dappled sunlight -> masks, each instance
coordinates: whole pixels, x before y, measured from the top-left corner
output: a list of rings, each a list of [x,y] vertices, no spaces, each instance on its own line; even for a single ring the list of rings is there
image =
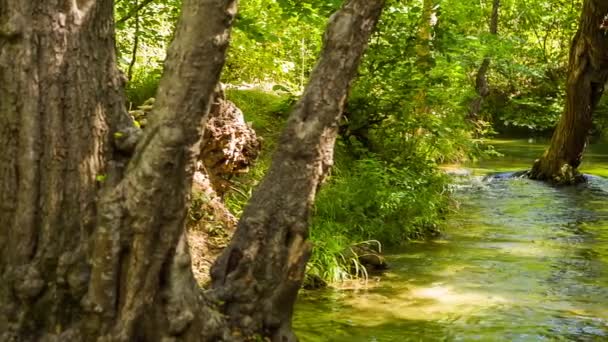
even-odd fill
[[[357,312],[357,317],[352,317],[353,320],[362,325],[372,325],[382,324],[394,319],[419,320],[440,320],[448,316],[468,315],[483,310],[490,309],[496,305],[509,303],[505,298],[480,292],[461,292],[448,285],[437,284],[427,287],[414,287],[397,293],[393,293],[389,296],[377,293],[372,293],[350,297],[344,302]]]
[[[305,340],[323,341],[323,331],[337,329],[343,337],[330,340],[351,341],[359,336],[372,336],[380,341],[394,341],[396,336],[409,336],[413,340],[439,340],[456,336],[464,340],[515,340],[534,341],[561,336],[582,336],[584,340],[605,340],[608,336],[608,238],[608,181],[595,177],[586,184],[571,188],[552,187],[540,182],[523,179],[485,179],[474,176],[459,180],[454,187],[460,210],[450,215],[449,224],[440,239],[409,243],[388,257],[390,270],[368,290],[333,292],[320,307],[305,296],[298,306],[296,325],[315,327]],[[526,150],[512,157],[519,162],[514,164],[510,160],[498,159],[473,165],[475,173],[486,168],[493,171],[529,165],[535,153],[544,149],[537,143],[504,141],[495,144],[514,150]],[[598,168],[608,167],[600,162]]]
[[[496,253],[500,253],[523,258],[551,258],[560,256],[561,252],[559,248],[550,244],[542,242],[535,243],[535,242],[528,243],[512,242],[494,242],[490,243],[484,243],[483,247],[493,249]]]

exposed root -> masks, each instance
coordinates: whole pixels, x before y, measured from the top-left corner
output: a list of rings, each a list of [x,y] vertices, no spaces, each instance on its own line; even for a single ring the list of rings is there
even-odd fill
[[[529,179],[544,181],[548,182],[554,185],[574,185],[586,182],[586,178],[574,167],[566,163],[561,163],[561,167],[557,168],[550,167],[541,159],[537,159],[534,163],[532,169],[527,172],[526,175]]]

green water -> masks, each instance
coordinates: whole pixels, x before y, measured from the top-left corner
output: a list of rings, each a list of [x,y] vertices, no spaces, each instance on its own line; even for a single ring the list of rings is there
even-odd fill
[[[455,196],[461,204],[459,211],[450,216],[443,237],[439,240],[408,244],[387,258],[392,268],[373,287],[356,290],[328,290],[304,292],[296,307],[294,324],[301,341],[608,341],[608,179],[594,178],[584,186],[558,188],[523,179],[485,180],[479,175],[456,181],[454,186]],[[494,141],[497,149],[506,156],[470,166],[479,174],[496,171],[525,169],[542,151],[545,145],[523,141],[503,141]],[[608,146],[597,145],[591,149],[583,165],[585,172],[608,177]]]

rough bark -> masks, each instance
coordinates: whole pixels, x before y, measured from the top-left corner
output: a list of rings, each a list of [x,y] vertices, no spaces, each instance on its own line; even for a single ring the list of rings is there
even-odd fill
[[[473,120],[477,118],[481,109],[484,100],[490,93],[489,85],[487,79],[487,75],[491,62],[491,58],[487,55],[484,59],[477,73],[476,78],[475,88],[477,96],[471,103],[469,110],[469,119]],[[490,27],[489,31],[491,35],[497,36],[498,32],[499,11],[500,5],[500,0],[493,0],[492,12],[490,22]]]
[[[130,125],[122,98],[122,80],[115,68],[112,4],[110,0],[42,2],[37,1],[1,0],[0,5],[0,143],[2,149],[0,163],[0,340],[34,340],[47,332],[60,330],[77,320],[83,312],[77,303],[86,291],[89,266],[85,261],[89,239],[95,229],[97,197],[100,177],[106,173],[112,150],[111,132]]]
[[[530,178],[547,181],[558,184],[571,184],[580,182],[585,179],[578,173],[577,169],[581,163],[589,132],[592,126],[592,115],[604,91],[604,86],[608,78],[608,37],[605,22],[608,15],[608,2],[600,0],[585,0],[578,30],[571,45],[568,75],[566,87],[566,100],[564,112],[555,130],[549,147],[541,158],[535,162],[529,174]]]
[[[223,302],[222,311],[228,317],[231,329],[241,336],[249,336],[258,333],[275,341],[296,341],[291,328],[291,317],[296,296],[303,279],[306,263],[310,254],[310,246],[307,241],[309,215],[316,192],[332,163],[334,145],[339,121],[351,82],[354,77],[367,42],[378,20],[384,1],[380,0],[349,0],[331,18],[324,37],[324,47],[320,60],[314,70],[306,90],[291,115],[267,176],[254,193],[239,223],[233,239],[212,269],[213,294]]]
[[[3,150],[0,160],[0,341],[155,341],[159,340],[212,341],[226,336],[223,320],[199,289],[193,277],[184,232],[185,209],[199,147],[202,123],[223,64],[236,4],[234,0],[185,0],[175,39],[170,48],[156,103],[147,128],[141,137],[126,112],[122,94],[122,80],[117,71],[114,50],[113,0],[90,0],[43,2],[15,0],[0,0],[0,140]]]

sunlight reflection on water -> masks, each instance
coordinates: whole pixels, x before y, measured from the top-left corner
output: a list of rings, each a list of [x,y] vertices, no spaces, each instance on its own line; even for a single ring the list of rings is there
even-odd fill
[[[366,290],[350,291],[324,290],[303,293],[296,309],[294,324],[302,341],[550,341],[559,340],[608,341],[608,180],[595,176],[587,184],[576,187],[559,188],[523,179],[502,179],[484,180],[482,175],[460,179],[454,186],[455,196],[461,203],[459,212],[451,216],[442,240],[408,244],[388,257],[391,268],[378,286]],[[596,169],[608,169],[608,162],[603,154],[596,153],[589,165]],[[493,161],[486,165],[478,165],[483,169],[503,170],[506,166]],[[519,164],[529,163],[527,157],[516,157]],[[509,146],[505,141],[505,146],[517,152],[517,145]]]

